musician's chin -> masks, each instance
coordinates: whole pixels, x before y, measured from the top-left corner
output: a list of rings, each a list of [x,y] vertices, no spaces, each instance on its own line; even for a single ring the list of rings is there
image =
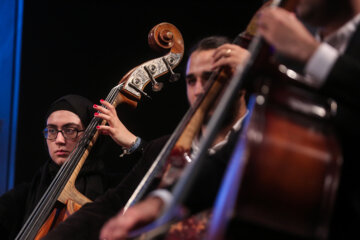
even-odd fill
[[[68,154],[60,156],[56,156],[53,160],[57,165],[62,165],[65,161],[66,163],[67,157],[68,159]]]

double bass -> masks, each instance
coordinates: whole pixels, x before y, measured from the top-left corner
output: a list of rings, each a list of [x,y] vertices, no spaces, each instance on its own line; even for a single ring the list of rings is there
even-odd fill
[[[69,156],[67,160],[61,167],[51,183],[17,235],[16,239],[40,239],[45,236],[48,232],[60,222],[64,220],[83,205],[92,201],[79,192],[75,187],[75,181],[91,149],[95,143],[99,135],[96,126],[106,124],[106,121],[94,117],[89,124],[84,133],[83,136]],[[147,85],[151,83],[153,91],[157,91],[161,90],[163,83],[155,79],[167,73],[171,73],[170,81],[176,81],[180,76],[172,71],[179,64],[182,59],[184,50],[184,44],[182,36],[180,32],[174,25],[164,22],[153,27],[149,33],[148,38],[149,44],[152,48],[166,53],[164,56],[148,61],[132,69],[120,80],[119,84],[112,88],[105,100],[115,107],[121,103],[126,103],[135,108],[143,96],[150,97],[144,90]],[[55,208],[58,202],[62,204],[60,209]]]

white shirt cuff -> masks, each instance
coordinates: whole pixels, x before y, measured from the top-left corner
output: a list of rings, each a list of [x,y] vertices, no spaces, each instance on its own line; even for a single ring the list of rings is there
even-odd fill
[[[325,81],[325,80],[330,72],[339,55],[338,51],[337,50],[326,43],[321,43],[320,45],[308,62],[305,67],[305,73],[311,77],[314,82],[312,83],[317,87],[321,87]]]
[[[168,209],[173,198],[172,193],[165,189],[158,189],[149,193],[149,196],[154,196],[160,198],[163,202],[163,210],[166,209]]]

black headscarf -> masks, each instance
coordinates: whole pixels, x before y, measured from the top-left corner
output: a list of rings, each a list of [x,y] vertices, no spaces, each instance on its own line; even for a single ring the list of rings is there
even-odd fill
[[[85,129],[92,119],[94,115],[95,111],[93,108],[93,103],[88,99],[79,95],[71,94],[59,98],[52,103],[49,108],[45,116],[45,123],[48,118],[53,112],[61,110],[66,110],[72,112],[78,116],[83,124]],[[93,164],[92,153],[85,163],[80,174],[80,175],[84,172],[88,172],[89,170],[93,170],[94,167],[98,169],[98,166],[94,166]],[[52,176],[56,174],[60,167],[52,161],[50,161],[49,166],[49,171]]]
[[[93,107],[93,103],[88,99],[79,95],[71,94],[59,98],[52,103],[49,108],[45,116],[45,123],[51,114],[56,111],[62,110],[66,110],[72,112],[77,115],[80,119],[85,128],[87,127],[93,117],[94,111]],[[56,174],[60,167],[52,161],[50,161],[49,166],[49,171],[52,176]],[[87,161],[87,166],[89,161]]]
[[[74,113],[79,116],[79,117],[81,121],[84,125],[86,128],[92,119],[94,115],[95,111],[92,106],[93,106],[93,103],[88,99],[79,95],[75,95],[71,94],[62,97],[58,99],[51,104],[47,113],[45,116],[45,121],[47,121],[48,117],[54,112],[60,110],[66,110]]]

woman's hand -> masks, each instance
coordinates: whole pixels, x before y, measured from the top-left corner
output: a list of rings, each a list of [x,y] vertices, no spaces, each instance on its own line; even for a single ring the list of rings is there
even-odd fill
[[[104,100],[100,100],[101,104],[103,104],[106,108],[95,104],[94,109],[100,111],[95,113],[95,117],[97,117],[107,121],[108,125],[102,125],[96,126],[100,134],[108,135],[119,145],[123,147],[128,148],[135,142],[136,136],[129,131],[120,120],[117,115],[115,107],[108,102]]]

